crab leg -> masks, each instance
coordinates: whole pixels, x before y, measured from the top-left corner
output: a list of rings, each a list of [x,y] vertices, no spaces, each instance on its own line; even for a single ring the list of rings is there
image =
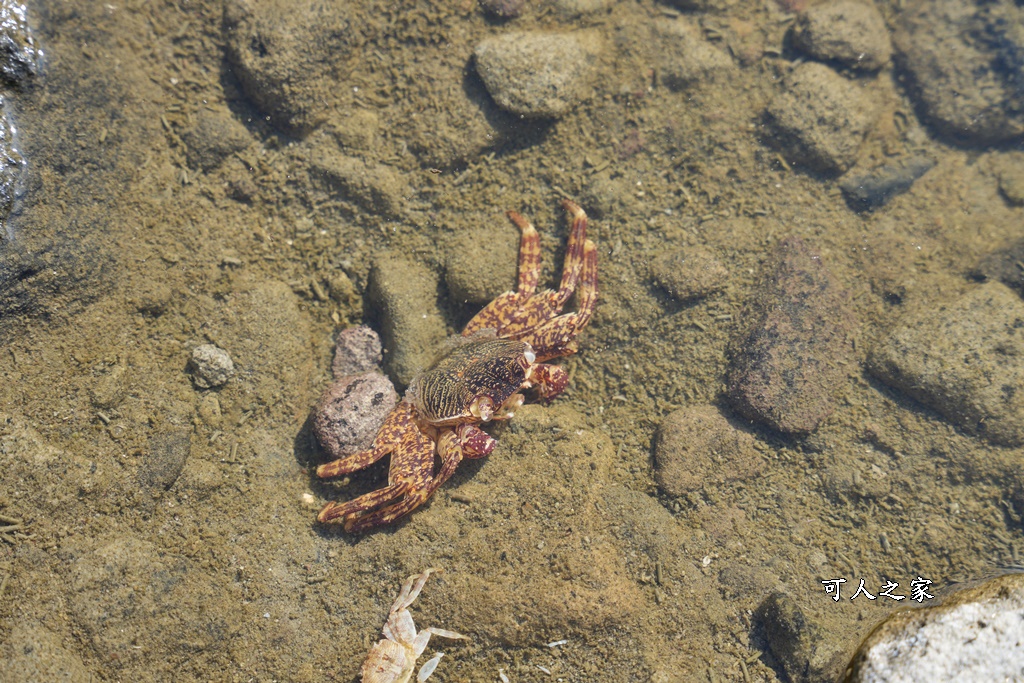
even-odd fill
[[[540,273],[540,246],[539,235],[533,225],[526,218],[514,211],[510,211],[506,214],[521,231],[518,271],[519,277],[518,281],[517,294],[523,297],[532,296],[536,290]]]
[[[577,312],[551,318],[521,334],[512,335],[517,339],[529,343],[534,350],[538,362],[575,353],[576,349],[574,340],[579,330],[588,324],[597,302],[597,250],[593,242],[587,239],[584,243],[578,295]]]
[[[318,515],[318,521],[322,523],[330,523],[339,518],[346,518],[357,513],[362,510],[371,509],[395,499],[405,493],[409,487],[409,483],[404,481],[392,484],[343,503],[329,502],[322,509]],[[349,521],[346,519],[346,529]]]
[[[537,394],[542,400],[550,400],[562,392],[568,384],[569,378],[567,373],[563,367],[557,365],[543,364],[538,364],[531,369],[530,380],[536,388]]]
[[[571,216],[572,222],[563,268],[561,283],[555,299],[556,312],[560,310],[568,300],[575,288],[585,261],[587,219],[586,215],[578,205],[568,199],[564,199],[561,204]]]
[[[410,430],[417,430],[414,419],[414,407],[409,403],[402,400],[387,417],[374,439],[372,448],[320,465],[315,472],[319,478],[330,478],[360,470],[372,464],[394,450],[401,441],[404,434]]]

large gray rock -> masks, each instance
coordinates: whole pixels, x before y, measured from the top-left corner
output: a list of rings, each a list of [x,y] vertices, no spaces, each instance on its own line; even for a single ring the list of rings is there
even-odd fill
[[[995,443],[1014,446],[1024,444],[1024,346],[1024,302],[1000,282],[990,282],[973,289],[955,301],[908,316],[893,332],[873,349],[868,364],[870,371],[891,386],[900,389],[933,408],[966,431],[984,436]]]
[[[963,2],[959,0],[919,0],[901,15],[901,26],[894,36],[899,62],[908,76],[907,83],[925,118],[937,131],[955,143],[992,144],[1020,138],[1024,133],[1024,93],[1020,86],[1024,71],[1024,7],[1010,0],[983,3]]]
[[[488,91],[499,106],[515,114],[530,118],[554,118],[564,115],[585,95],[592,72],[592,64],[595,56],[592,42],[570,33],[509,32],[482,40],[475,50],[476,68]]]
[[[1024,574],[1009,574],[958,592],[946,598],[942,605],[894,613],[874,630],[860,646],[847,671],[846,683],[940,683],[962,681],[1018,681],[1024,679]]]

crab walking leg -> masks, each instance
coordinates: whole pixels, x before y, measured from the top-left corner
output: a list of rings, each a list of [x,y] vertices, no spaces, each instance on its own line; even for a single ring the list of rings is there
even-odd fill
[[[389,414],[375,437],[372,448],[320,465],[316,471],[318,478],[330,478],[353,472],[369,466],[395,449],[395,444],[400,443],[403,433],[417,429],[414,419],[414,407],[409,403],[403,400]]]
[[[410,575],[403,584],[399,594],[396,598],[389,611],[392,614],[408,608],[417,598],[430,575],[436,573],[442,573],[442,569],[431,567],[416,575]]]
[[[503,293],[474,316],[462,331],[462,336],[468,336],[482,329],[490,329],[499,330],[508,323],[509,312],[517,310],[534,295],[540,275],[540,256],[539,235],[532,223],[516,212],[510,210],[507,215],[521,231],[519,258],[519,273],[517,290]]]
[[[536,326],[524,334],[516,335],[517,339],[529,343],[533,349],[538,361],[544,361],[571,354],[576,352],[575,338],[579,331],[589,323],[597,302],[597,250],[593,242],[586,240],[583,250],[583,260],[577,297],[577,311],[552,318]]]
[[[329,502],[321,510],[317,518],[320,523],[332,523],[338,519],[350,516],[362,510],[371,509],[387,503],[403,495],[409,488],[409,482],[398,482],[368,493],[344,503]]]
[[[573,292],[575,288],[585,261],[584,253],[586,243],[587,217],[583,210],[576,204],[568,199],[563,199],[562,205],[570,215],[572,221],[560,286],[555,298],[556,311],[560,311]]]
[[[506,214],[521,231],[518,271],[518,282],[517,293],[524,297],[532,296],[536,290],[540,273],[540,244],[539,235],[532,223],[515,211],[510,211]]]

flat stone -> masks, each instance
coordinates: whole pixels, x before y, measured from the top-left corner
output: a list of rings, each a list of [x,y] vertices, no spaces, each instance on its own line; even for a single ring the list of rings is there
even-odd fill
[[[428,367],[447,335],[446,327],[437,305],[438,276],[423,264],[397,255],[386,254],[377,258],[371,267],[368,294],[380,316],[382,337],[386,351],[385,368],[401,387],[406,387],[417,374]]]
[[[142,486],[153,489],[166,489],[173,485],[183,470],[191,450],[191,428],[183,426],[170,426],[150,436],[148,443],[148,448],[140,464],[139,481]]]
[[[496,211],[487,214],[483,213],[470,215],[462,222],[466,227],[457,231],[450,240],[446,249],[445,280],[452,298],[457,302],[482,306],[489,303],[500,294],[515,288],[517,271],[519,239],[514,226]]]
[[[849,68],[862,71],[875,71],[887,65],[891,59],[892,48],[888,29],[882,16],[872,4],[851,0],[839,0],[815,5],[799,15],[793,29],[793,44],[807,54],[819,60],[837,62]]]
[[[1016,681],[1023,677],[1022,656],[1024,649],[1024,574],[1017,573],[1001,576],[945,597],[941,605],[896,612],[875,629],[860,646],[849,667],[845,681],[852,683],[873,683],[885,681],[921,682],[952,681]]]
[[[751,330],[734,345],[733,360],[727,379],[729,399],[738,412],[784,433],[807,434],[814,431],[834,410],[834,391],[846,373],[843,363],[851,356],[855,322],[849,308],[846,293],[839,289],[819,256],[802,239],[790,237],[781,241],[766,266],[760,287],[745,317],[752,321]]]
[[[796,165],[805,165],[815,171],[829,174],[842,173],[855,163],[862,140],[874,121],[875,109],[872,98],[864,94],[861,87],[844,78],[825,65],[808,61],[794,69],[785,79],[784,90],[772,99],[766,111],[770,126],[775,134],[774,142],[780,147],[787,158]]]
[[[343,155],[334,145],[320,144],[311,150],[309,161],[310,176],[314,182],[322,186],[337,199],[352,203],[363,210],[391,217],[400,215],[408,189],[401,177],[389,167],[364,161],[359,158]]]
[[[764,469],[764,460],[754,448],[754,439],[750,434],[732,425],[717,407],[708,405],[697,405],[679,409],[666,416],[659,427],[655,448],[655,478],[660,488],[670,495],[680,496],[708,485],[714,486],[731,481],[752,479]]]
[[[488,91],[500,107],[513,113],[530,118],[556,118],[562,116],[584,97],[592,73],[594,57],[592,50],[576,33],[544,33],[513,31],[485,39],[475,48],[476,68]]]
[[[674,298],[683,302],[688,302],[703,298],[722,289],[728,281],[729,271],[708,250],[701,247],[686,247],[682,249],[671,249],[656,256],[652,259],[650,268],[652,280],[667,291]]]
[[[182,140],[187,148],[187,160],[191,167],[207,171],[214,169],[230,156],[246,149],[253,141],[244,125],[232,116],[226,108],[213,111],[204,108],[200,108],[191,127],[182,132]]]
[[[982,436],[997,444],[1016,446],[1024,444],[1024,347],[1024,302],[1001,282],[990,282],[974,288],[956,300],[907,316],[892,333],[872,350],[868,364],[869,370],[884,382],[905,392],[936,410],[965,431]]]
[[[659,81],[665,84],[670,90],[679,91],[698,84],[713,81],[718,77],[729,73],[733,68],[732,60],[726,53],[713,45],[703,37],[701,29],[694,23],[682,18],[675,19],[660,19],[654,23],[654,32],[662,47],[656,51],[658,61],[657,65]]]

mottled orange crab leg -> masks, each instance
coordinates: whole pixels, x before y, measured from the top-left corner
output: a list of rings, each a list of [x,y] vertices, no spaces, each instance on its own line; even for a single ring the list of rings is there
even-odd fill
[[[514,211],[508,211],[507,215],[521,231],[518,271],[518,282],[517,293],[523,296],[531,296],[536,290],[540,273],[540,244],[539,235],[534,226],[526,218]]]
[[[409,488],[409,482],[397,482],[344,503],[331,502],[325,505],[318,515],[318,522],[323,523],[332,523],[336,520],[350,516],[360,511],[377,507],[397,498],[405,493]],[[345,523],[346,531],[348,528],[348,521],[346,518]]]
[[[584,252],[586,240],[587,218],[580,206],[565,198],[562,202],[563,208],[568,212],[572,221],[563,268],[561,283],[555,299],[556,312],[560,310],[568,300],[576,286],[584,261]]]
[[[577,311],[549,319],[525,333],[516,335],[517,339],[529,343],[536,353],[536,360],[541,362],[555,358],[572,354],[576,352],[575,338],[581,328],[587,325],[597,304],[597,249],[593,242],[586,239],[583,246],[582,265],[577,300]]]
[[[316,473],[319,478],[330,478],[357,471],[372,464],[394,450],[396,444],[400,441],[402,433],[410,429],[417,429],[413,420],[414,408],[410,403],[402,401],[389,413],[374,440],[372,448],[318,466]]]

